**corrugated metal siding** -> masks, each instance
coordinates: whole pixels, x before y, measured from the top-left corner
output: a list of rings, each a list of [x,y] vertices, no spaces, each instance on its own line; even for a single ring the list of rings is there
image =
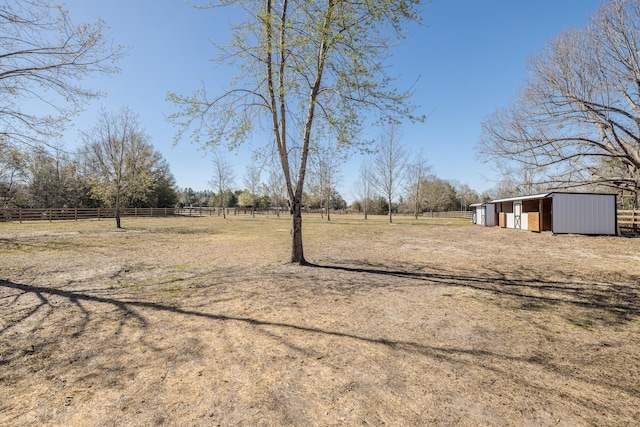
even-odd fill
[[[493,204],[487,204],[486,206],[485,221],[485,225],[490,226],[495,226],[495,205]]]
[[[553,233],[601,234],[616,235],[616,228],[615,195],[589,194],[572,194],[554,193],[552,196],[553,200],[552,207],[552,229]]]

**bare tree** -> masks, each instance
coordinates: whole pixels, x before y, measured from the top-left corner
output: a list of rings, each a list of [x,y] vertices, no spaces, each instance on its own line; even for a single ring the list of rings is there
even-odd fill
[[[280,211],[283,206],[284,202],[286,198],[286,187],[282,173],[277,166],[270,171],[268,180],[267,185],[270,202],[271,206],[275,208],[276,214],[279,219],[280,216]]]
[[[220,207],[224,219],[226,219],[226,192],[229,191],[234,180],[234,172],[231,165],[220,152],[215,151],[213,154],[213,173],[211,183],[212,187],[219,193]]]
[[[464,184],[456,183],[455,187],[458,198],[460,201],[460,209],[464,211],[468,210],[470,204],[476,202],[480,201],[480,197],[476,191],[470,188],[468,184]]]
[[[115,207],[116,228],[121,228],[121,208],[126,199],[135,197],[139,199],[150,195],[153,189],[155,170],[162,165],[162,157],[149,142],[149,138],[139,120],[138,115],[128,108],[122,108],[117,113],[112,113],[102,110],[95,126],[82,134],[84,145],[83,154],[85,158],[87,173],[90,177],[91,191],[94,196]]]
[[[340,179],[340,167],[343,161],[337,148],[330,144],[326,146],[316,146],[310,155],[312,175],[312,179],[315,183],[322,201],[321,203],[326,209],[327,221],[330,221],[331,199],[335,187],[338,183]]]
[[[35,146],[39,143],[47,143],[54,135],[59,134],[67,120],[82,109],[85,102],[101,94],[83,87],[79,83],[83,77],[118,72],[114,64],[125,54],[123,47],[114,47],[105,37],[105,24],[101,21],[88,25],[74,25],[65,10],[47,0],[3,0],[0,5],[0,131],[6,140],[14,146],[19,145]],[[43,113],[39,115],[34,113],[34,102]]]
[[[408,192],[413,205],[414,215],[416,220],[422,211],[422,184],[425,178],[431,169],[421,149],[414,158],[414,160],[407,165],[406,181]]]
[[[404,180],[406,175],[407,154],[403,146],[400,141],[400,127],[395,123],[392,122],[383,127],[379,142],[378,151],[374,159],[374,185],[377,190],[385,196],[388,202],[389,206],[388,210],[389,222],[392,223],[392,204],[394,197],[402,186]]]
[[[261,175],[261,170],[258,166],[252,165],[248,165],[245,172],[243,179],[244,184],[250,192],[252,211],[252,217],[255,217],[256,203],[256,194],[260,185]]]
[[[362,205],[364,214],[364,219],[367,220],[371,202],[374,196],[373,191],[373,177],[372,168],[369,159],[365,158],[361,163],[358,176],[353,187],[353,192],[356,198],[359,199]]]
[[[414,108],[408,101],[410,91],[400,92],[391,87],[392,80],[386,71],[386,61],[395,42],[404,37],[404,22],[421,20],[415,8],[420,0],[386,0],[359,2],[336,0],[238,0],[233,2],[219,1],[218,5],[232,3],[243,8],[246,21],[233,26],[233,41],[220,49],[222,63],[235,62],[241,73],[234,87],[219,96],[209,97],[204,87],[192,96],[168,95],[181,110],[168,118],[180,128],[177,139],[187,130],[193,129],[192,139],[198,142],[203,135],[207,144],[217,145],[225,141],[232,147],[247,140],[261,118],[266,119],[285,179],[292,218],[292,240],[291,263],[305,264],[302,240],[302,200],[309,153],[312,145],[328,140],[315,134],[320,129],[335,138],[341,147],[359,147],[367,144],[362,135],[363,122],[369,113],[413,119],[412,112]],[[294,159],[299,159],[296,172],[292,167]]]
[[[513,162],[523,165],[530,178],[537,178],[534,183],[549,187],[578,187],[587,184],[604,186],[637,193],[640,186],[640,101],[638,95],[640,76],[640,0],[614,0],[602,5],[583,30],[569,30],[552,40],[545,49],[530,59],[529,65],[530,79],[508,107],[497,112],[484,122],[480,151],[488,159]]]

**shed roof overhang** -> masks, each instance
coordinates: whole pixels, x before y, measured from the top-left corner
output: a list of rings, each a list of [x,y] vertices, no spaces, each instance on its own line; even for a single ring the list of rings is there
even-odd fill
[[[541,193],[537,194],[522,196],[518,196],[506,198],[492,200],[491,204],[492,203],[508,202],[513,201],[532,200],[539,199],[543,199],[549,197],[549,196],[554,193]]]

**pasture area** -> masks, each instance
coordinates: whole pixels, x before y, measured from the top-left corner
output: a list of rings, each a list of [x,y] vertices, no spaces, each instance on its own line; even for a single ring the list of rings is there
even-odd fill
[[[384,426],[462,425],[467,426],[619,426],[640,424],[640,238],[573,236],[472,226],[469,220],[396,218],[392,226],[381,218],[333,215],[330,224],[315,216],[304,216],[305,257],[314,265],[303,267],[286,264],[290,251],[289,218],[236,216],[221,217],[123,219],[124,231],[116,231],[114,221],[0,223],[0,425],[5,426]]]

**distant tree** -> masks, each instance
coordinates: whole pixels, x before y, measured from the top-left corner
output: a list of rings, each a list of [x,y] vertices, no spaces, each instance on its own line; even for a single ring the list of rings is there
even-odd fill
[[[173,207],[178,203],[178,194],[176,188],[176,179],[170,171],[168,162],[164,159],[155,168],[153,179],[153,190],[151,202],[152,207],[164,208]]]
[[[184,188],[180,193],[179,199],[179,203],[181,203],[185,206],[192,206],[196,204],[196,192],[191,188]]]
[[[311,181],[315,183],[321,201],[320,206],[326,208],[327,221],[330,221],[331,198],[335,187],[340,179],[340,167],[343,161],[339,151],[335,146],[329,144],[325,146],[316,146],[310,153],[311,168],[312,172]]]
[[[154,182],[154,173],[162,164],[162,156],[153,148],[146,133],[139,120],[138,115],[128,108],[123,108],[116,112],[109,112],[102,110],[95,126],[82,134],[84,146],[83,151],[87,173],[90,178],[91,193],[108,205],[115,207],[116,227],[121,228],[121,208],[129,200],[147,200],[152,193]]]
[[[386,61],[395,42],[404,37],[405,22],[420,21],[416,7],[420,0],[385,0],[360,2],[312,0],[305,1],[241,0],[234,2],[219,0],[218,5],[233,3],[243,7],[245,21],[234,25],[230,44],[221,48],[220,62],[237,64],[241,74],[232,88],[222,94],[209,98],[204,87],[192,96],[168,95],[182,109],[169,118],[182,129],[177,136],[190,129],[195,129],[193,139],[197,141],[204,135],[207,139],[206,143],[216,145],[224,141],[233,147],[249,138],[252,131],[264,118],[273,137],[268,139],[274,142],[286,184],[292,221],[292,240],[291,263],[305,264],[302,240],[302,202],[309,153],[312,145],[326,140],[315,134],[319,131],[336,137],[340,146],[360,146],[364,144],[363,122],[369,113],[413,119],[413,106],[408,104],[409,92],[399,92],[391,87],[392,80],[386,72]],[[292,145],[289,139],[297,139]]]
[[[228,197],[227,193],[233,184],[234,178],[234,172],[232,167],[220,152],[215,151],[213,154],[213,173],[211,181],[211,185],[217,192],[219,199],[219,205],[224,219],[226,219],[226,212]]]
[[[15,204],[19,189],[24,186],[27,173],[27,158],[21,151],[0,142],[0,206],[10,206]]]
[[[237,206],[238,202],[238,196],[234,192],[229,189],[224,192],[224,201],[223,205],[228,208],[235,207]]]
[[[283,176],[281,172],[278,168],[272,168],[269,174],[267,185],[267,190],[269,197],[271,207],[274,207],[276,210],[276,214],[279,218],[280,214],[280,210],[284,207],[284,201],[286,198],[286,187]]]
[[[414,217],[417,219],[418,215],[422,213],[422,206],[423,202],[422,197],[422,184],[426,176],[430,171],[431,169],[421,149],[411,162],[407,164],[406,181],[409,198],[408,199],[412,201]]]
[[[31,206],[43,208],[56,207],[79,207],[87,205],[89,199],[87,178],[81,171],[77,160],[73,159],[59,149],[54,149],[52,153],[42,147],[32,148],[26,157],[28,168],[28,192]]]
[[[375,215],[386,215],[390,208],[387,198],[381,196],[377,196],[372,199],[370,203],[371,207],[371,213]]]
[[[360,202],[364,215],[364,219],[367,220],[370,207],[370,202],[373,197],[374,178],[371,165],[368,159],[366,157],[361,163],[358,176],[353,187],[353,192],[355,196]]]
[[[249,192],[250,196],[250,205],[252,208],[252,216],[255,217],[256,199],[258,190],[260,185],[261,175],[261,169],[255,165],[248,165],[246,169],[245,174],[243,178],[243,183],[247,188]]]
[[[569,188],[596,185],[637,193],[640,189],[640,106],[638,87],[640,80],[640,2],[636,0],[613,0],[602,4],[583,30],[570,29],[550,41],[544,49],[530,59],[528,66],[530,77],[507,107],[496,112],[484,122],[480,151],[488,159],[519,164],[529,176],[524,180],[542,187]]]
[[[250,207],[253,212],[253,208],[255,203],[255,198],[253,194],[247,189],[246,189],[240,193],[237,197],[237,203],[239,207],[244,208],[248,208]]]
[[[262,210],[267,210],[270,206],[270,199],[268,195],[268,193],[262,193],[262,194],[257,200],[258,208]]]
[[[105,25],[102,20],[92,24],[75,25],[71,21],[66,10],[46,0],[3,0],[0,9],[0,103],[2,110],[0,117],[0,132],[7,143],[15,147],[22,145],[33,147],[50,140],[61,131],[65,122],[82,108],[86,101],[101,95],[78,84],[86,76],[108,74],[119,71],[114,65],[126,51],[121,47],[115,46],[105,38]],[[43,111],[39,115],[34,111]]]
[[[399,126],[395,123],[391,122],[383,128],[378,147],[378,151],[374,159],[374,174],[373,176],[375,188],[387,198],[389,222],[392,223],[392,209],[394,197],[402,186],[406,174],[407,154],[403,146],[400,141],[400,131]]]
[[[480,202],[480,197],[476,191],[472,189],[466,184],[456,184],[455,188],[458,200],[459,200],[460,210],[467,211],[471,203]]]
[[[330,194],[329,201],[329,207],[335,211],[341,211],[346,209],[347,207],[347,203],[339,193],[337,190],[333,189]]]
[[[448,181],[441,179],[434,175],[428,175],[422,183],[423,199],[425,201],[425,205],[430,212],[439,211],[446,211],[455,208],[456,200],[456,195],[455,188]]]

